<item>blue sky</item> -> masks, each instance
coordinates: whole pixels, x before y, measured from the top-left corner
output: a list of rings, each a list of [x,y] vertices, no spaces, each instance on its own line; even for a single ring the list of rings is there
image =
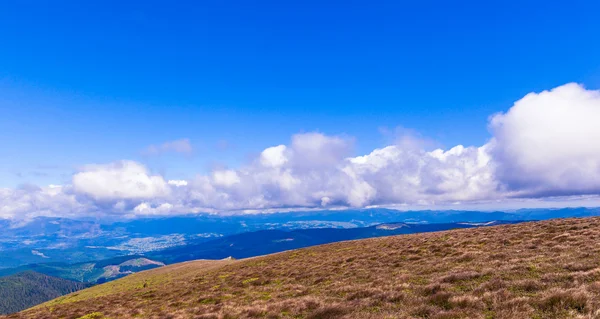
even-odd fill
[[[136,161],[168,179],[188,179],[197,174],[208,174],[216,168],[236,168],[249,162],[267,147],[289,143],[293,134],[315,132],[354,140],[349,156],[363,155],[394,142],[393,134],[382,133],[403,126],[432,141],[435,146],[447,150],[459,144],[478,147],[489,141],[488,120],[491,115],[509,110],[514,102],[531,92],[542,92],[573,81],[593,90],[600,88],[600,24],[597,17],[600,7],[598,1],[512,1],[508,2],[386,1],[277,1],[243,2],[239,1],[141,2],[22,1],[0,3],[0,146],[0,187],[14,188],[26,182],[41,185],[70,183],[72,173],[89,164],[107,163],[126,159]],[[172,152],[156,156],[143,155],[147,147],[181,139],[189,139],[194,151],[184,156]]]

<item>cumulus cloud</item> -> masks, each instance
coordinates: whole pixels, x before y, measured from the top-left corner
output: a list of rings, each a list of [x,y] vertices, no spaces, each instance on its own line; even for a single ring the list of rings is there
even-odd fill
[[[375,150],[367,155],[349,159],[350,164],[343,169],[352,177],[353,188],[349,202],[355,206],[361,206],[377,204],[412,203],[433,204],[437,202],[478,200],[493,197],[496,186],[489,157],[486,146],[480,148],[457,146],[447,151],[439,149],[429,152],[413,148],[405,148],[395,145]]]
[[[508,112],[494,115],[489,124],[494,139],[490,142],[490,152],[497,166],[496,177],[508,190],[519,196],[538,196],[600,193],[600,127],[600,91],[587,90],[581,85],[572,83],[547,91],[529,94],[515,103]]]
[[[294,166],[302,166],[310,168],[316,168],[336,165],[346,157],[351,154],[353,143],[352,139],[346,139],[336,136],[329,136],[319,133],[307,133],[303,134],[297,134],[292,137],[291,146],[292,151],[291,156],[294,156]]]
[[[289,160],[285,153],[287,148],[285,145],[277,145],[279,146],[270,147],[262,151],[260,158],[260,162],[263,166],[268,167],[278,167],[283,165]]]
[[[182,139],[176,140],[166,142],[161,144],[153,145],[148,146],[142,153],[149,156],[156,155],[173,152],[188,155],[192,153],[193,149],[190,140],[186,138]]]
[[[26,185],[14,189],[6,188],[0,188],[0,218],[26,220],[40,216],[50,216],[73,217],[77,216],[88,215],[95,212],[95,207],[90,202],[78,199],[69,186],[52,185],[45,187],[39,187],[31,185]]]
[[[439,149],[429,152],[416,147],[407,147],[402,143],[375,150],[366,156],[348,157],[353,144],[352,140],[315,133],[293,135],[289,145],[281,145],[264,149],[256,162],[236,170],[215,170],[210,178],[201,175],[189,185],[189,198],[194,200],[196,205],[218,210],[232,210],[301,207],[329,207],[333,205],[359,207],[384,204],[468,200],[474,200],[493,197],[496,185],[493,179],[489,156],[485,147],[478,148],[458,146],[447,151]]]
[[[213,172],[213,183],[218,186],[227,187],[227,188],[240,183],[240,179],[236,171],[230,170],[218,170]]]
[[[71,185],[40,188],[33,186],[0,190],[0,217],[9,218],[47,214],[79,214],[105,212],[129,216],[234,211],[238,212],[343,207],[393,206],[398,207],[443,207],[481,203],[492,205],[508,201],[538,200],[547,196],[600,194],[600,142],[600,124],[600,92],[586,89],[578,84],[568,84],[549,91],[529,94],[515,103],[508,111],[491,116],[489,126],[491,135],[489,142],[481,146],[457,146],[447,149],[432,149],[433,143],[408,130],[396,131],[392,144],[359,156],[353,154],[354,139],[341,136],[331,136],[316,132],[293,135],[288,143],[265,148],[257,157],[238,168],[216,169],[208,174],[200,175],[188,180],[166,180],[162,176],[150,173],[142,164],[131,161],[85,166],[73,176]],[[169,150],[172,146],[161,146],[156,149]],[[552,197],[552,203],[561,202]]]
[[[136,162],[130,161],[122,161],[104,165],[87,165],[79,172],[74,175],[72,180],[74,192],[86,195],[98,201],[107,201],[129,199],[144,199],[161,197],[165,197],[171,192],[167,182],[160,175],[150,175],[146,168],[142,165]]]

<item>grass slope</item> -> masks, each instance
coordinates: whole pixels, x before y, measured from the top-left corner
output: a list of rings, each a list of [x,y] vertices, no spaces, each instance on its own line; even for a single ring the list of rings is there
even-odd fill
[[[557,318],[598,318],[600,310],[600,218],[556,220],[490,227],[378,238],[336,243],[237,261],[200,261],[178,264],[139,273],[60,298],[7,318],[280,318]]]
[[[463,223],[420,224],[388,223],[375,226],[344,229],[321,228],[309,229],[299,229],[290,231],[284,230],[266,230],[242,233],[196,244],[189,244],[146,254],[149,258],[162,261],[168,264],[199,259],[221,259],[231,256],[238,259],[265,255],[283,251],[319,245],[347,240],[352,240],[395,235],[419,233],[446,230],[477,227],[476,225]],[[510,222],[491,222],[492,224],[499,223],[514,223],[518,221]]]
[[[32,306],[58,297],[91,286],[88,284],[80,283],[53,277],[31,271],[24,272],[4,277],[0,277],[0,314],[5,314],[19,311],[28,308]]]

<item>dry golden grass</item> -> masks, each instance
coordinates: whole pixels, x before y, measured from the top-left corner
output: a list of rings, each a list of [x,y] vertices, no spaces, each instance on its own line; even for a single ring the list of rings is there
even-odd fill
[[[532,223],[389,237],[337,243],[238,261],[201,261],[179,264],[144,272],[60,298],[7,318],[174,318],[460,318],[600,318],[600,218],[556,220]]]

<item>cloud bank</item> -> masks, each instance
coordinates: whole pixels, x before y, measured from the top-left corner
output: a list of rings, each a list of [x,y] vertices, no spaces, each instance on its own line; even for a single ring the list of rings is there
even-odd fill
[[[352,138],[311,133],[293,135],[288,144],[268,147],[247,164],[235,169],[217,169],[189,180],[167,180],[162,176],[152,173],[139,162],[124,161],[100,165],[86,165],[73,175],[70,185],[47,187],[25,187],[17,189],[0,189],[0,218],[24,218],[41,215],[117,214],[127,216],[177,214],[195,212],[223,212],[266,211],[307,208],[387,206],[427,207],[460,203],[501,202],[515,198],[542,199],[553,196],[596,195],[600,192],[600,93],[577,84],[568,84],[542,93],[531,93],[519,100],[506,112],[492,115],[488,123],[491,135],[489,142],[481,146],[455,146],[451,148],[426,151],[423,143],[409,135],[399,138],[397,143],[373,150],[369,154],[354,156]],[[189,142],[175,142],[154,147],[152,152],[177,151],[188,152]]]

